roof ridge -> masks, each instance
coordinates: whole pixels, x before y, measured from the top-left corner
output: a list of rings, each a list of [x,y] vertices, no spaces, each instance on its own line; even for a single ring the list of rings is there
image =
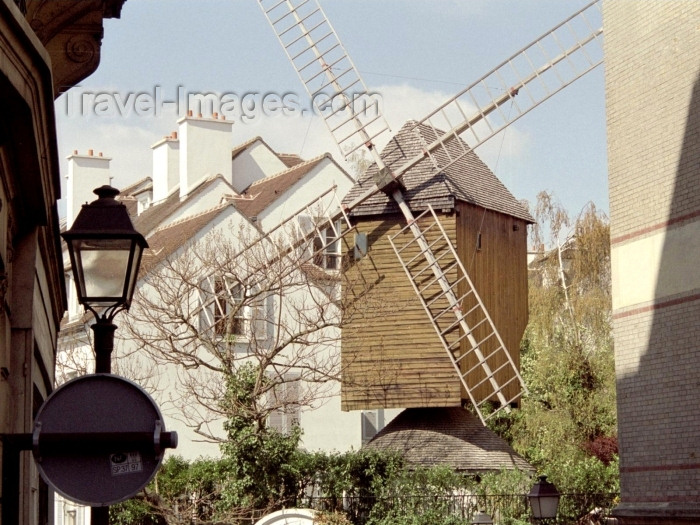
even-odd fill
[[[118,196],[123,197],[127,195],[131,196],[131,194],[130,193],[126,194],[124,193],[128,190],[135,188],[145,182],[150,180],[152,184],[152,177],[148,176],[146,176],[128,185],[122,190],[120,190],[120,195]]]
[[[255,142],[259,140],[263,140],[261,136],[255,136],[233,147],[232,150],[233,151],[243,148],[245,148]]]

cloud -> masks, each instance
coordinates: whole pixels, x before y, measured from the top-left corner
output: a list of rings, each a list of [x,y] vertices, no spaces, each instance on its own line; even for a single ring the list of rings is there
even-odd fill
[[[140,107],[149,111],[139,111],[138,99],[130,94],[120,94],[114,91],[98,90],[106,95],[101,99],[93,97],[89,101],[89,111],[76,115],[75,107],[69,112],[65,95],[56,102],[61,172],[67,175],[67,156],[74,150],[84,153],[90,149],[112,158],[110,167],[115,187],[122,187],[151,175],[152,161],[151,145],[177,128],[178,113],[184,106]],[[344,160],[322,118],[305,107],[307,97],[297,93],[294,111],[287,111],[263,109],[260,97],[251,103],[261,104],[251,109],[247,118],[240,118],[241,114],[232,114],[233,128],[232,147],[260,135],[277,151],[298,154],[307,159],[329,151],[340,163]],[[380,97],[382,111],[391,129],[391,133],[385,133],[375,141],[379,148],[383,147],[395,132],[408,120],[420,120],[451,97],[451,93],[424,90],[406,85],[387,85],[378,87],[375,91]],[[513,124],[505,131],[481,146],[476,152],[494,169],[501,159],[513,161],[526,153],[529,136]],[[462,117],[453,115],[454,122]],[[59,202],[59,213],[64,209]],[[66,194],[64,181],[62,194]],[[98,107],[100,99],[104,105]]]

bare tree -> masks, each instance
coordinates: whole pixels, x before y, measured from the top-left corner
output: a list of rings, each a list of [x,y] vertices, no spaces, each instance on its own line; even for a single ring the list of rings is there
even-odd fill
[[[230,418],[233,411],[252,417],[262,429],[268,421],[283,419],[286,425],[294,424],[294,414],[304,407],[313,407],[325,401],[333,392],[340,375],[340,330],[352,313],[339,302],[339,273],[341,269],[338,241],[310,237],[302,238],[298,229],[281,231],[260,241],[257,232],[242,227],[209,231],[203,238],[191,241],[166,258],[145,260],[144,284],[138,290],[126,321],[128,345],[122,345],[118,362],[138,360],[154,362],[157,371],[167,370],[178,387],[170,390],[168,400],[180,415],[183,422],[195,430],[205,441],[221,442],[223,438],[212,423]],[[254,390],[248,402],[241,404],[222,403],[230,380],[244,363],[252,363],[257,371]],[[337,234],[306,225],[305,231],[337,238]]]

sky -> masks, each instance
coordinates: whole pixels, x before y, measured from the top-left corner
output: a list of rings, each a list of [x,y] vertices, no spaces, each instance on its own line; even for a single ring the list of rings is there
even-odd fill
[[[151,145],[177,128],[176,120],[186,113],[186,93],[226,93],[247,101],[246,109],[232,105],[233,146],[259,135],[275,150],[310,158],[326,152],[343,159],[321,119],[310,111],[283,112],[260,103],[266,97],[294,96],[302,110],[309,98],[256,0],[127,0],[120,19],[106,20],[99,70],[55,101],[62,175],[67,174],[67,157],[74,149],[86,154],[88,148],[112,158],[110,165],[114,186],[120,188],[150,175],[152,164]],[[396,132],[407,119],[419,119],[587,3],[587,0],[319,0],[369,90],[380,95],[381,108],[392,130]],[[516,197],[534,203],[540,190],[551,191],[573,217],[591,200],[601,211],[608,211],[608,199],[603,66],[598,67],[475,150]]]

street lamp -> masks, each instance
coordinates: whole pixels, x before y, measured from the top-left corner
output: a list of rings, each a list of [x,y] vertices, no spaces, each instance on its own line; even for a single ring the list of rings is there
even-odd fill
[[[94,333],[95,373],[111,373],[111,355],[114,345],[114,333],[117,327],[112,322],[116,314],[129,308],[134,292],[143,250],[149,246],[144,237],[134,229],[125,206],[114,198],[120,193],[116,188],[106,185],[94,190],[99,199],[82,206],[70,229],[61,234],[67,245],[78,296],[78,302],[94,314],[96,322],[91,327]],[[92,507],[91,521],[92,525],[107,525],[109,521],[109,507]]]
[[[129,308],[134,292],[143,250],[149,246],[144,237],[134,229],[124,204],[114,200],[120,190],[106,185],[94,190],[98,199],[82,207],[71,228],[62,234],[67,245],[78,296],[78,302],[95,315],[96,323],[92,326],[95,336],[96,373],[111,373],[111,356],[116,326],[111,322],[117,313]]]
[[[539,476],[539,480],[532,488],[528,495],[529,502],[535,519],[548,519],[555,518],[557,514],[560,497],[560,495],[553,483],[547,481],[546,476]]]

